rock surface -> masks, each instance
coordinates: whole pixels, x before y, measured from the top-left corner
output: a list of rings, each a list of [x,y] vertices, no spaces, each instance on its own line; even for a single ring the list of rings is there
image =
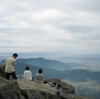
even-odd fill
[[[33,81],[28,81],[20,80],[18,81],[19,87],[21,90],[24,97],[28,99],[58,99],[58,97],[59,91],[55,89],[50,87],[50,86],[43,84],[38,83]]]
[[[17,81],[9,81],[1,77],[0,78],[0,99],[24,99],[24,98],[21,93],[21,92],[17,83]]]
[[[59,90],[57,90],[47,85],[38,83],[33,81],[16,80],[6,80],[5,77],[4,68],[2,67],[0,67],[0,77],[1,75],[0,80],[0,99],[59,99]],[[75,89],[71,86],[65,83],[66,82],[61,82],[61,80],[57,79],[45,79],[49,82],[53,82],[60,83],[62,86],[63,92],[62,99],[92,99],[83,95],[75,95],[74,92]]]
[[[1,77],[5,77],[6,76],[4,70],[5,68],[2,66],[0,66],[0,75]]]
[[[50,78],[52,79],[46,79],[47,82],[51,82],[59,84],[61,84],[63,91],[63,93],[67,93],[66,94],[70,93],[74,94],[75,88],[70,85],[66,83],[61,81],[62,80],[56,79]]]

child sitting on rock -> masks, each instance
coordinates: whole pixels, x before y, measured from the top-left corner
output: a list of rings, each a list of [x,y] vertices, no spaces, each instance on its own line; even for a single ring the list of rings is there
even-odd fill
[[[43,79],[44,80],[42,72],[43,72],[42,69],[39,69],[38,73],[36,75],[36,81],[42,83],[43,83]]]
[[[29,66],[27,66],[25,71],[24,72],[24,80],[32,80],[32,74],[29,68]]]

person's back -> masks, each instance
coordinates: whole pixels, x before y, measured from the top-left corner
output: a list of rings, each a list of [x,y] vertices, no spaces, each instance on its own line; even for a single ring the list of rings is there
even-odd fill
[[[42,69],[39,69],[39,71],[36,75],[36,78],[37,82],[43,82],[44,78],[43,79]]]
[[[25,71],[24,72],[24,80],[32,80],[32,75],[31,71],[30,71],[28,66],[27,66]]]
[[[40,82],[43,81],[43,75],[39,73],[37,73],[36,76],[36,80]]]
[[[15,71],[14,68],[16,64],[16,60],[12,57],[9,57],[6,61],[5,70],[6,73],[11,73]]]
[[[9,79],[10,77],[11,74],[13,78],[14,79],[18,79],[16,75],[14,67],[16,66],[16,59],[18,56],[18,54],[16,53],[14,53],[13,56],[8,58],[4,64],[5,67],[6,79]]]

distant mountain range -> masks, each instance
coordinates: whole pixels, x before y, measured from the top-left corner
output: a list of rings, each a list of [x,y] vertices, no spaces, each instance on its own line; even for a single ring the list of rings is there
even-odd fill
[[[69,70],[73,67],[74,69],[76,65],[76,67],[80,64],[68,63],[64,63],[59,61],[47,59],[41,58],[32,58],[28,59],[19,59],[17,60],[17,64],[15,68],[16,70],[17,75],[23,75],[24,71],[26,66],[29,66],[31,71],[32,71],[34,77],[35,75],[38,71],[39,68],[42,68],[44,72],[43,73],[45,78],[53,78],[66,79],[74,81],[82,81],[82,82],[86,81],[90,79],[91,80],[100,80],[100,72],[92,72],[87,70],[77,69]],[[3,60],[2,64],[4,62]]]
[[[38,71],[38,69],[42,68],[43,70],[44,79],[45,78],[54,78],[63,79],[61,80],[66,79],[73,81],[84,82],[88,80],[100,80],[100,75],[99,77],[100,73],[100,72],[90,72],[92,71],[77,69],[79,70],[70,70],[60,71],[56,70],[43,67],[39,67],[35,65],[31,65],[23,63],[17,62],[17,64],[15,68],[16,70],[17,75],[23,75],[24,71],[26,66],[29,66],[31,71],[33,74],[34,77],[35,75]]]
[[[41,58],[36,58],[22,59],[18,59],[17,62],[23,63],[31,65],[35,65],[39,67],[43,67],[51,69],[55,69],[60,71],[69,70],[75,69],[79,69],[83,67],[83,64],[71,63],[65,63],[60,61],[52,60],[43,58],[39,57]]]
[[[80,66],[80,64],[68,63],[64,63],[59,61],[47,59],[41,58],[32,58],[28,59],[19,59],[17,60],[17,64],[16,68],[17,74],[20,74],[24,72],[25,68],[27,65],[30,66],[31,72],[32,70],[34,77],[35,75],[38,71],[39,68],[42,68],[44,72],[44,77],[47,78],[55,78],[64,79],[68,79],[74,81],[84,81],[82,82],[89,80],[89,79],[92,80],[100,80],[100,72],[92,72],[87,70],[79,69],[73,69],[75,68],[79,66]]]

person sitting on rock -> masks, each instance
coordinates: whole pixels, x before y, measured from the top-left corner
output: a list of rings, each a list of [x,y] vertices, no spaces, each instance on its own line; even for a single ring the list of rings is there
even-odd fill
[[[52,83],[50,84],[52,88],[53,86],[53,88],[57,89],[57,84],[55,83]]]
[[[13,56],[8,58],[5,62],[4,65],[5,67],[6,79],[9,79],[10,78],[10,74],[13,78],[14,79],[18,79],[16,75],[14,67],[16,66],[16,59],[18,56],[18,54],[16,53],[14,54],[13,55]]]
[[[57,86],[57,88],[60,92],[59,99],[63,99],[61,98],[62,94],[62,87],[59,83]]]
[[[34,79],[38,80],[36,81],[42,83],[44,79],[43,76],[42,72],[44,71],[41,69],[40,68],[37,74],[36,73],[36,78]]]
[[[57,88],[57,84],[55,83],[52,84],[55,86],[53,86],[56,90]]]
[[[29,68],[29,66],[27,66],[25,71],[24,72],[24,80],[32,80],[32,74]]]
[[[48,82],[46,81],[45,81],[42,83],[48,86],[50,86]]]

